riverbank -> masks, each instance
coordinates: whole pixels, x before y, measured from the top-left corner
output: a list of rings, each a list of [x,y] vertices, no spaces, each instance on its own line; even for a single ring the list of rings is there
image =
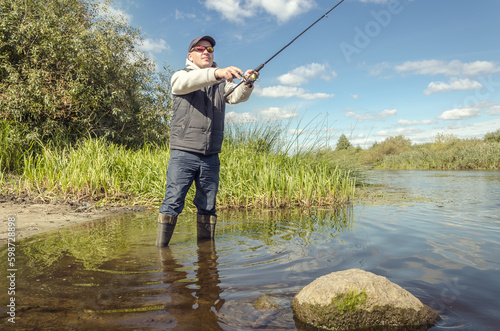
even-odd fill
[[[6,245],[8,236],[8,219],[12,217],[16,218],[16,241],[35,235],[62,228],[76,224],[123,213],[145,211],[153,207],[144,206],[104,206],[98,207],[93,204],[86,202],[77,203],[71,202],[55,202],[45,203],[41,201],[32,200],[26,196],[8,195],[0,194],[0,246]]]

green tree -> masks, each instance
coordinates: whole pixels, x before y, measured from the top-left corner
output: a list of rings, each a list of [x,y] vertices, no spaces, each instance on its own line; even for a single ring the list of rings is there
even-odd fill
[[[484,141],[489,142],[500,142],[500,129],[495,130],[497,131],[491,132],[486,133],[484,137]]]
[[[337,151],[342,150],[346,150],[350,147],[352,146],[350,142],[346,136],[344,135],[346,134],[342,134],[339,138],[338,142],[335,150]]]
[[[139,146],[147,141],[160,143],[168,140],[171,103],[169,80],[169,72],[156,73],[156,64],[145,56],[137,47],[144,41],[139,30],[130,26],[124,19],[109,14],[109,4],[90,0],[0,0],[0,121],[9,122],[27,142],[35,140],[58,142],[74,142],[84,136],[105,137],[111,141],[132,146]]]
[[[383,141],[379,143],[375,142],[362,158],[362,162],[369,164],[372,164],[380,162],[388,155],[396,155],[401,153],[407,150],[411,147],[411,141],[409,138],[405,138],[402,134],[397,136],[392,136],[387,138]]]

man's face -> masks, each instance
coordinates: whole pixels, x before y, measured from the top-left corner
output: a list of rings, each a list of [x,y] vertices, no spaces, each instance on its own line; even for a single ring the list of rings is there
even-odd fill
[[[202,40],[196,44],[195,47],[199,46],[203,46],[205,49],[202,51],[194,49],[189,53],[188,54],[188,59],[201,69],[206,68],[212,67],[213,63],[214,56],[213,53],[209,53],[206,47],[212,47],[211,43],[205,40]]]

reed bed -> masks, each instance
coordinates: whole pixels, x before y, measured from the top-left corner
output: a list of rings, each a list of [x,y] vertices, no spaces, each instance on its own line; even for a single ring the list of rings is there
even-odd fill
[[[91,200],[99,204],[121,204],[158,205],[163,198],[166,178],[166,172],[170,151],[168,147],[150,145],[134,150],[110,143],[102,139],[86,139],[77,144],[62,147],[50,146],[43,146],[37,155],[25,154],[22,174],[14,180],[7,181],[10,189],[44,199]],[[231,133],[221,155],[221,179],[218,201],[220,208],[254,208],[333,205],[346,203],[355,193],[355,179],[350,177],[348,173],[326,162],[319,162],[305,154],[290,155],[278,145],[281,140],[273,136],[266,136],[261,132],[254,132],[252,137],[236,139]],[[193,208],[194,188],[187,194],[186,207]]]
[[[403,169],[408,170],[412,169],[427,170],[495,170],[500,169],[500,142],[462,141],[457,144],[438,149],[433,145],[421,146],[396,155],[389,155],[385,156],[382,162],[376,166],[380,169]]]

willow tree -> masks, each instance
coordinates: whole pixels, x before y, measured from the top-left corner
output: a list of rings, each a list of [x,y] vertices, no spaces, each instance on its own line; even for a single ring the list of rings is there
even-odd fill
[[[16,130],[25,141],[75,142],[82,137],[105,137],[114,142],[135,146],[139,146],[145,142],[166,142],[169,134],[169,117],[171,106],[168,72],[156,72],[156,64],[141,52],[139,46],[143,40],[140,30],[130,26],[125,19],[110,14],[109,4],[90,0],[0,0],[0,123]]]

